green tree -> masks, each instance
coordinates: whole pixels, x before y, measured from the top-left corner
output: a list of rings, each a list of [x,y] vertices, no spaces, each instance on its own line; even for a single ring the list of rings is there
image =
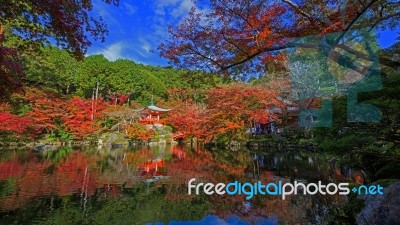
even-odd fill
[[[127,93],[131,93],[131,99],[144,104],[148,104],[153,95],[156,98],[166,98],[166,87],[162,81],[156,76],[142,65],[134,63],[133,61],[127,60],[118,60],[113,63],[113,76],[109,78],[109,82],[114,91],[118,91]]]
[[[67,52],[56,47],[46,47],[41,55],[35,58],[31,57],[26,57],[27,64],[26,67],[26,78],[27,84],[33,86],[44,85],[51,88],[55,89],[59,92],[66,94],[71,93],[76,87],[75,77],[77,76],[78,70],[78,61]]]
[[[83,97],[89,98],[92,97],[98,87],[98,93],[102,96],[107,96],[111,88],[109,84],[109,77],[113,75],[112,62],[108,61],[103,55],[93,55],[88,57],[87,57],[80,63],[79,67],[79,71],[76,77],[76,83],[80,85],[77,86],[77,94]]]
[[[361,168],[370,173],[372,179],[389,178],[399,178],[400,158],[400,124],[400,117],[398,110],[400,107],[400,101],[398,97],[400,94],[400,81],[399,74],[391,70],[386,70],[387,74],[383,72],[383,88],[377,91],[360,94],[359,98],[360,102],[372,104],[378,107],[382,113],[381,121],[377,123],[355,123],[347,122],[346,101],[345,97],[338,97],[334,99],[333,106],[333,126],[330,128],[316,128],[314,131],[315,139],[322,150],[331,152],[336,154],[340,154],[342,159],[355,166]]]
[[[21,87],[21,78],[23,75],[23,71],[20,65],[20,55],[39,52],[42,45],[54,42],[59,46],[73,53],[78,58],[83,58],[87,48],[91,44],[90,37],[95,39],[104,41],[104,36],[107,31],[102,19],[88,14],[93,7],[92,0],[55,0],[32,1],[11,0],[1,3],[0,12],[0,91],[1,97],[6,97],[12,92]],[[6,30],[16,41],[13,46],[7,45],[7,39]],[[119,0],[105,0],[106,3],[112,3],[117,4]]]

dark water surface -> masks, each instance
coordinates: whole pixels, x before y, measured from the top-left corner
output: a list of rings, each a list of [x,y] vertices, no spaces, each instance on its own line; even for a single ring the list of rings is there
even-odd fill
[[[254,182],[259,180],[264,183],[281,181],[286,182],[300,181],[305,182],[363,182],[360,173],[339,165],[329,157],[319,153],[299,152],[254,151],[247,149],[232,151],[224,149],[216,149],[208,150],[166,145],[111,149],[93,147],[77,148],[66,147],[58,150],[37,152],[27,149],[0,151],[0,224],[7,224],[173,224],[323,224],[328,222],[332,215],[333,208],[346,202],[345,196],[289,196],[285,201],[279,196],[255,196],[249,201],[245,199],[245,195],[236,196],[222,195],[188,195],[187,186],[188,180],[195,178],[214,183],[227,183],[235,181],[246,182]]]

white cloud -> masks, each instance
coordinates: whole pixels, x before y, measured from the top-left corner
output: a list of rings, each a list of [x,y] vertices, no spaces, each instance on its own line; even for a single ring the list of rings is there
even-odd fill
[[[105,56],[108,60],[113,61],[118,60],[116,59],[127,58],[123,56],[124,43],[122,42],[118,42],[113,44],[112,44],[106,48],[94,53],[95,54],[101,54]]]
[[[164,59],[160,59],[154,52],[160,43],[168,38],[168,25],[176,25],[187,15],[194,4],[191,0],[148,0],[144,1],[145,6],[142,10],[153,10],[147,14],[142,14],[141,10],[142,4],[137,4],[127,1],[119,3],[121,11],[107,6],[99,0],[95,0],[101,2],[95,5],[95,11],[104,18],[107,24],[110,32],[107,41],[112,41],[105,46],[97,46],[97,48],[91,48],[90,54],[102,54],[108,59],[112,61],[122,58],[129,58],[139,63],[148,64],[163,64],[167,63]],[[125,23],[121,23],[120,19],[125,20],[132,20],[132,27]],[[138,16],[141,13],[141,17]]]
[[[144,64],[149,64],[142,61],[143,60],[148,59],[152,56],[153,52],[150,52],[152,48],[152,43],[145,39],[145,37],[141,37],[134,42],[135,43],[130,44],[125,41],[119,41],[101,49],[88,54],[89,55],[94,55],[101,54],[110,61],[114,61],[118,59],[130,59],[136,62]],[[141,58],[142,60],[138,59]]]
[[[194,5],[192,1],[190,0],[182,0],[179,4],[179,6],[173,9],[171,13],[174,18],[179,18],[187,15],[190,10]]]
[[[151,48],[151,45],[148,43],[144,43],[141,47],[144,51],[149,52],[150,52]]]
[[[131,16],[135,14],[137,10],[137,7],[133,5],[126,2],[124,2],[123,5],[123,7],[128,15],[132,15]]]
[[[193,1],[191,0],[157,0],[155,4],[155,14],[159,16],[164,16],[166,15],[171,16],[175,19],[177,19],[186,15],[194,5]]]
[[[190,12],[191,8],[195,6],[193,0],[156,0],[153,6],[154,14],[150,19],[152,21],[151,26],[151,34],[146,34],[146,39],[150,45],[153,50],[157,47],[160,42],[165,40],[168,36],[168,25],[175,25],[179,23],[181,19],[185,17]],[[147,52],[149,50],[148,46],[144,46]]]
[[[117,28],[119,33],[123,33],[125,31],[124,30],[119,21],[117,20],[115,15],[114,14],[115,7],[113,11],[113,7],[115,6],[109,5],[101,1],[96,1],[96,4],[94,4],[94,12],[100,16],[106,23],[108,27],[112,26],[114,29],[114,33]]]

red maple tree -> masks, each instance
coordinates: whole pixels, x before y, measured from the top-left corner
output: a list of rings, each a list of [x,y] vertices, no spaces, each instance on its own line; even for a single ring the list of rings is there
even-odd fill
[[[261,74],[265,72],[266,65],[271,63],[268,58],[279,56],[283,50],[295,47],[308,48],[318,48],[317,44],[293,43],[294,38],[337,32],[344,32],[332,43],[333,47],[359,57],[363,55],[355,49],[348,49],[339,44],[345,33],[350,31],[368,28],[372,30],[376,28],[385,29],[398,26],[399,12],[399,5],[389,0],[368,0],[355,4],[351,1],[337,1],[333,0],[323,1],[308,0],[302,1],[285,0],[281,1],[255,0],[210,0],[206,11],[195,6],[186,17],[177,25],[169,28],[170,38],[159,45],[159,52],[162,57],[166,58],[173,64],[180,67],[192,69],[204,69],[214,71],[222,71],[228,74],[242,76],[248,72]],[[381,60],[381,64],[389,65],[395,63],[398,67],[399,63],[388,60]]]
[[[272,90],[258,86],[253,86],[246,84],[235,84],[231,85],[220,86],[210,90],[207,93],[206,101],[209,112],[209,120],[210,122],[207,129],[209,131],[209,135],[214,136],[220,134],[228,133],[232,137],[244,132],[244,128],[249,127],[251,122],[256,122],[264,124],[273,120],[278,121],[279,119],[276,115],[267,113],[267,108],[274,106],[282,107],[283,103],[277,99],[278,93],[277,91]]]
[[[28,129],[32,122],[32,119],[28,117],[22,117],[12,114],[9,112],[0,112],[0,131],[7,132],[14,132],[18,134],[19,135],[26,133]]]
[[[209,116],[208,111],[204,106],[191,102],[185,102],[175,107],[169,114],[167,119],[170,124],[176,129],[176,134],[180,137],[185,139],[188,138],[196,138],[201,141],[205,138],[205,134]]]

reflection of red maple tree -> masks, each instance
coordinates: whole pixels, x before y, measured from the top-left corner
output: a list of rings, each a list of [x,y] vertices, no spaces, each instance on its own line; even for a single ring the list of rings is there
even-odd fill
[[[49,160],[42,161],[33,154],[28,156],[28,161],[22,162],[15,157],[6,162],[0,162],[0,180],[13,179],[16,187],[10,195],[0,200],[0,209],[5,209],[9,210],[18,208],[26,204],[30,200],[42,196],[48,196],[52,195],[65,196],[77,193],[83,193],[88,196],[94,195],[94,190],[100,186],[97,181],[98,177],[93,169],[93,158],[81,152],[75,151],[64,160],[57,165],[55,171],[48,173],[53,163]]]
[[[0,180],[5,180],[9,178],[10,177],[16,177],[22,175],[24,171],[24,167],[19,163],[18,159],[19,158],[15,156],[9,161],[4,162],[0,162]]]
[[[97,178],[96,173],[92,170],[94,161],[93,157],[85,155],[84,153],[78,151],[74,151],[65,161],[58,165],[56,171],[55,175],[57,178],[57,184],[59,192],[59,195],[64,196],[69,194],[76,193],[78,189],[82,193],[84,192],[89,195],[93,195],[94,191],[98,185],[97,184]]]
[[[272,177],[273,174],[267,174],[256,179],[251,179],[244,176],[249,161],[245,160],[241,163],[233,163],[233,161],[224,163],[216,159],[212,153],[199,149],[194,152],[188,152],[178,146],[174,146],[170,152],[185,154],[185,158],[174,157],[174,160],[166,164],[168,175],[170,178],[167,193],[165,197],[170,200],[178,201],[184,199],[194,199],[200,196],[187,194],[187,184],[190,179],[196,178],[196,183],[200,182],[221,183],[228,183],[236,181],[243,183],[248,182],[253,183],[259,180],[263,183],[276,182]],[[291,195],[284,202],[280,196],[254,196],[251,209],[246,209],[244,203],[248,202],[245,195],[215,195],[207,196],[207,200],[212,204],[213,209],[218,216],[225,217],[234,214],[239,216],[243,219],[256,215],[267,217],[272,213],[280,218],[284,221],[290,224],[303,220],[307,217],[304,213],[306,207],[311,208],[310,199],[303,199],[302,204],[291,204]]]

